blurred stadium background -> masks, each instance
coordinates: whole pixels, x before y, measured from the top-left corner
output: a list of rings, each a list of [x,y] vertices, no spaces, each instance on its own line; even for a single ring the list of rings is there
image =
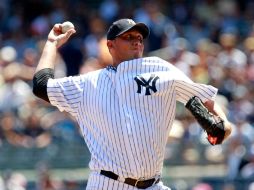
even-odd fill
[[[84,189],[88,175],[88,166],[90,155],[74,120],[68,114],[59,112],[55,108],[33,96],[31,89],[32,85],[31,81],[39,56],[48,33],[53,24],[69,20],[76,26],[77,34],[70,39],[69,43],[60,49],[57,61],[56,76],[60,77],[85,73],[95,69],[102,68],[111,61],[105,46],[105,35],[107,27],[117,18],[129,17],[135,20],[144,22],[150,26],[151,30],[150,38],[146,42],[145,54],[159,56],[171,62],[182,70],[195,81],[216,86],[219,90],[218,102],[222,105],[230,121],[234,124],[232,136],[221,146],[210,146],[205,139],[204,133],[199,127],[196,122],[182,106],[178,105],[176,119],[172,132],[169,136],[165,156],[165,166],[162,177],[165,183],[174,189],[181,190],[254,190],[254,54],[254,2],[250,0],[222,0],[218,1],[206,0],[82,0],[0,0],[0,156],[0,190],[79,190]]]

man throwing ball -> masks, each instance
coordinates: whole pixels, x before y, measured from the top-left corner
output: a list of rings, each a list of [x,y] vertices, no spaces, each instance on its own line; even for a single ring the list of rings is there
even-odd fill
[[[71,28],[64,33],[61,32],[61,24],[56,24],[50,32],[34,76],[34,94],[55,106],[61,111],[66,111],[75,117],[81,129],[85,141],[91,153],[91,159],[89,166],[91,171],[86,190],[134,190],[138,189],[161,190],[171,189],[163,185],[160,178],[163,166],[164,152],[169,132],[172,126],[175,115],[176,102],[178,101],[184,104],[198,120],[200,124],[208,133],[208,139],[211,144],[220,144],[230,134],[231,128],[225,115],[214,101],[217,91],[216,87],[195,83],[182,72],[171,64],[157,57],[143,57],[144,41],[149,35],[149,28],[143,23],[136,23],[130,19],[121,19],[114,22],[107,31],[107,45],[113,61],[107,68],[90,72],[84,75],[54,79],[54,66],[57,49],[67,42],[68,38],[75,33],[75,29]]]

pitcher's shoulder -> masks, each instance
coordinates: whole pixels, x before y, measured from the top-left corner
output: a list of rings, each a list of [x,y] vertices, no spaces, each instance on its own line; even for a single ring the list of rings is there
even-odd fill
[[[161,58],[154,56],[152,57],[145,57],[142,59],[142,63],[145,65],[157,67],[162,67],[166,69],[170,69],[173,65],[167,61]]]
[[[155,56],[148,56],[150,57],[146,57],[140,58],[143,60],[141,61],[148,62],[152,62],[159,63],[168,62],[163,59],[159,57]]]

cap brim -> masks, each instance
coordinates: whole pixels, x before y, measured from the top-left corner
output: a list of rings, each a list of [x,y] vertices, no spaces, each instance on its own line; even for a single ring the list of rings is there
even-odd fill
[[[123,31],[117,35],[115,36],[119,36],[131,30],[135,29],[139,31],[142,35],[144,39],[148,37],[150,32],[150,31],[146,24],[142,23],[136,23],[135,25]]]

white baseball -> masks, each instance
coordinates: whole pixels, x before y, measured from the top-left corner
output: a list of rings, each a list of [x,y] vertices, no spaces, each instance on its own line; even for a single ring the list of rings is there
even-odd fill
[[[67,22],[62,23],[61,27],[62,29],[62,33],[66,33],[69,29],[74,28],[73,22],[72,24],[70,21],[65,21]]]

